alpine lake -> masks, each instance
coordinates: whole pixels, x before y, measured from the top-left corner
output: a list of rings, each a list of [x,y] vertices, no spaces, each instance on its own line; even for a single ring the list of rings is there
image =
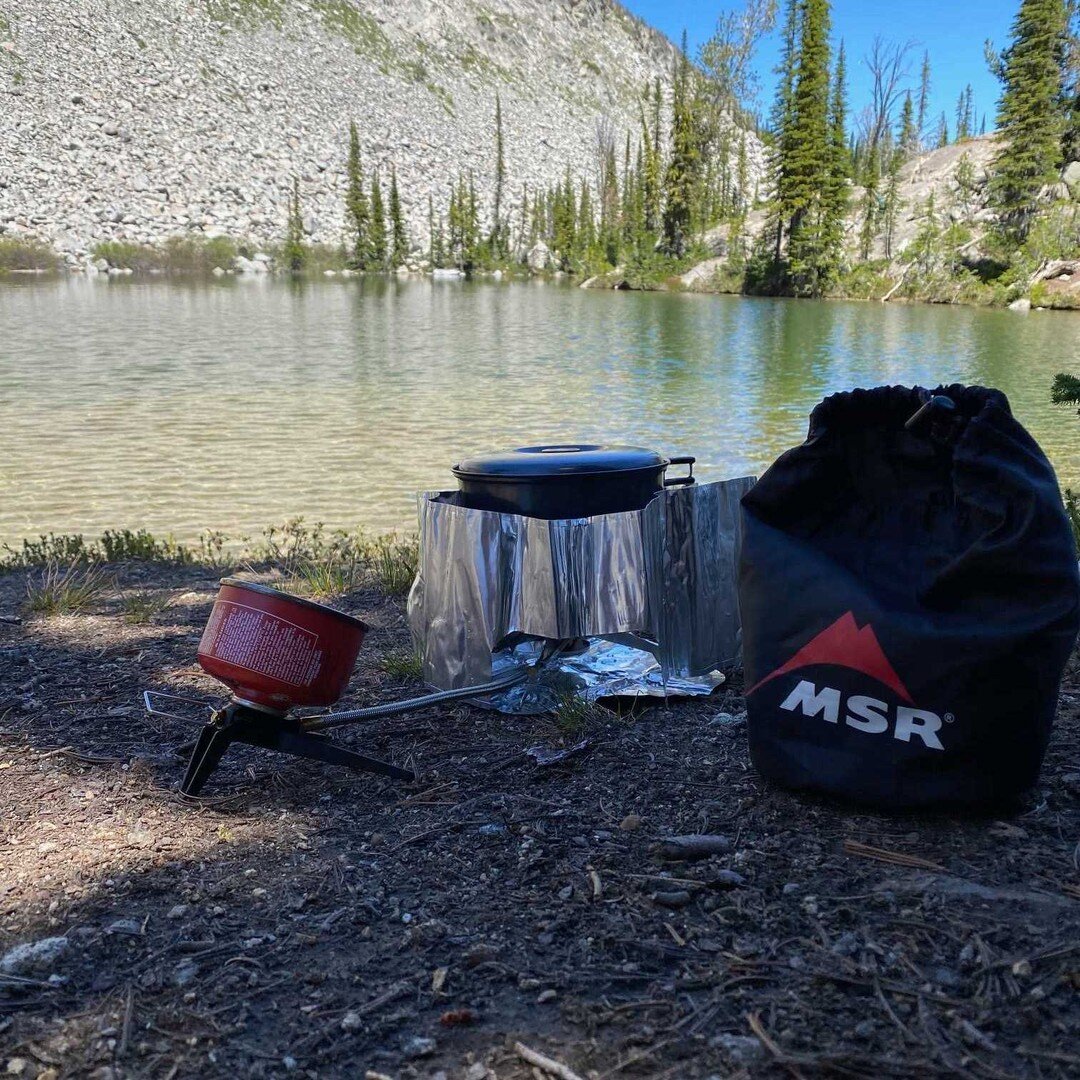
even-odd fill
[[[0,543],[51,532],[96,535],[109,528],[142,528],[190,542],[208,528],[241,537],[296,516],[332,527],[409,528],[415,524],[415,492],[454,486],[449,467],[469,452],[551,442],[621,442],[697,457],[696,475],[705,480],[761,473],[778,454],[803,439],[813,406],[833,391],[884,384],[976,383],[1000,388],[1052,460],[1063,486],[1080,484],[1080,418],[1048,401],[1053,375],[1080,369],[1080,317],[1064,313],[871,303],[790,301],[692,294],[591,291],[558,281],[470,282],[423,279],[286,279],[8,278],[0,281]]]

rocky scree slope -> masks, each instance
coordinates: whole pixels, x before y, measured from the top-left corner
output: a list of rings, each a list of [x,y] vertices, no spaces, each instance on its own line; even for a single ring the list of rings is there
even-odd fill
[[[639,95],[646,80],[658,77],[669,87],[675,56],[671,43],[610,0],[144,0],[0,0],[0,232],[44,238],[77,266],[96,242],[116,239],[154,244],[174,235],[231,236],[262,244],[282,238],[293,176],[300,181],[305,230],[312,241],[336,243],[341,239],[349,121],[358,125],[367,178],[377,166],[385,183],[395,163],[412,240],[418,250],[427,243],[428,196],[445,212],[450,181],[461,171],[473,172],[485,211],[493,192],[496,91],[503,103],[508,208],[519,213],[523,185],[546,186],[566,173],[594,175],[599,131],[613,135],[620,154],[625,132],[640,133]],[[753,139],[751,160],[761,162],[760,145]]]

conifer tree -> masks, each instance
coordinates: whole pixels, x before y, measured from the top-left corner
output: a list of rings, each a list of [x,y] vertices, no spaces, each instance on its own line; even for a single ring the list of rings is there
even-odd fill
[[[793,211],[789,162],[792,149],[792,131],[794,119],[794,94],[797,69],[802,0],[788,0],[782,36],[781,58],[776,71],[778,77],[777,92],[771,117],[771,128],[775,139],[770,165],[773,176],[775,227],[775,258],[778,263],[781,257],[786,225]]]
[[[931,70],[929,53],[925,50],[921,68],[916,123],[920,144],[925,136],[925,130],[928,117],[929,98],[931,86]]]
[[[1065,69],[1068,25],[1066,0],[1022,0],[1011,30],[1011,40],[1000,59],[1000,76],[1004,87],[998,108],[998,128],[1005,144],[995,163],[990,183],[991,194],[1011,231],[1025,237],[1043,186],[1053,181],[1062,157],[1062,140],[1067,128],[1067,107],[1065,97]]]
[[[890,156],[882,208],[882,229],[885,257],[890,260],[893,255],[893,245],[901,201],[900,196],[899,175],[900,167],[903,161],[903,152],[897,147]]]
[[[656,235],[660,229],[662,209],[662,200],[659,152],[656,147],[643,110],[642,115],[642,134],[643,148],[642,185],[644,218],[643,222],[645,233]]]
[[[400,267],[406,262],[408,255],[408,240],[396,175],[396,166],[392,165],[391,172],[390,198],[391,242],[391,262],[392,268]]]
[[[429,192],[429,260],[432,268],[444,268],[446,258],[444,224],[442,215],[438,215],[437,224],[434,209],[433,198]]]
[[[283,260],[291,272],[298,272],[304,269],[307,255],[303,239],[304,233],[302,212],[301,210],[298,179],[294,177],[287,221],[286,241],[283,250]]]
[[[664,205],[662,224],[664,245],[668,252],[682,258],[691,239],[695,197],[701,172],[701,136],[695,111],[694,86],[684,33],[682,50],[674,81],[670,144],[671,150],[664,178]]]
[[[369,239],[370,217],[367,196],[364,188],[358,132],[355,123],[351,121],[347,169],[346,215],[351,251],[349,262],[352,269],[362,270],[366,268],[369,255]]]
[[[466,246],[467,258],[470,265],[476,262],[480,246],[480,232],[478,202],[474,178],[471,170],[468,177],[466,230]]]
[[[968,84],[961,93],[958,100],[956,112],[956,143],[971,138],[974,133],[974,120],[973,87]]]
[[[829,132],[830,66],[829,27],[830,21],[828,0],[801,0],[800,39],[789,138],[784,167],[787,176],[791,213],[788,248],[789,271],[796,292],[818,295],[835,269],[830,243],[829,210],[826,192],[833,167],[833,154]]]
[[[381,187],[377,170],[373,173],[370,202],[369,257],[369,268],[380,271],[386,269],[388,252],[385,212]]]
[[[596,226],[589,187],[586,181],[582,178],[578,203],[578,217],[575,237],[576,259],[583,260],[587,264],[591,263],[596,253],[597,241]]]
[[[603,258],[613,266],[619,262],[620,200],[614,144],[610,144],[604,154],[600,179],[600,225],[599,234],[596,240],[600,247]]]
[[[496,97],[495,128],[496,152],[493,218],[491,234],[491,250],[497,260],[506,256],[506,245],[503,233],[503,205],[506,170],[504,150],[504,141],[501,100],[497,92]]]
[[[919,145],[919,133],[916,125],[913,99],[910,90],[906,96],[902,107],[897,138],[899,152],[903,158],[909,158],[917,152]]]
[[[846,125],[846,62],[844,45],[841,41],[836,64],[828,116],[830,158],[824,194],[822,233],[826,272],[831,275],[840,264],[843,251],[844,223],[848,200],[848,180],[850,173],[850,162],[847,150]]]
[[[946,115],[943,110],[939,119],[936,138],[936,145],[938,149],[949,145],[949,132],[948,123]]]

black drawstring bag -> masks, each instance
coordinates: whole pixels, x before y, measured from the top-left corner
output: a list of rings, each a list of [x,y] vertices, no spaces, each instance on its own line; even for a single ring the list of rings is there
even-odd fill
[[[790,788],[811,790],[891,809],[945,806],[989,806],[1013,801],[1036,782],[1053,722],[1061,673],[1077,638],[1080,589],[1075,546],[1052,467],[1034,440],[1014,418],[1003,393],[979,387],[949,386],[935,391],[890,387],[836,394],[813,410],[806,442],[781,456],[744,499],[740,590],[750,746],[754,763],[765,777]]]

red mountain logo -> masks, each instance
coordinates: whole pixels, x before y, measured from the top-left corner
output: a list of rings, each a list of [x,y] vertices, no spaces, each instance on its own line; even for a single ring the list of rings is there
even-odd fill
[[[789,660],[755,685],[748,693],[754,692],[773,679],[796,670],[816,665],[827,665],[844,667],[869,676],[890,689],[908,704],[914,704],[912,697],[886,657],[871,624],[858,628],[853,611],[849,611],[807,643]]]

